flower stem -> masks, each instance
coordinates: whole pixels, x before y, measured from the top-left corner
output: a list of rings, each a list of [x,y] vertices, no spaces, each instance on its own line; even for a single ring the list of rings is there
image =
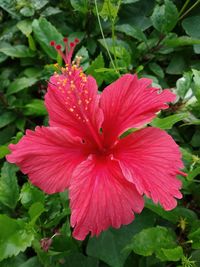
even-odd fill
[[[184,11],[188,4],[189,4],[190,0],[186,0],[179,13],[179,18]]]
[[[192,9],[200,3],[200,0],[198,0],[184,13],[180,18],[179,16],[179,20],[183,19]]]
[[[115,15],[112,19],[112,14],[110,8],[110,0],[109,1],[108,3],[107,1],[108,12],[109,10],[109,15],[111,19],[111,23],[112,37],[112,43],[114,58],[116,66],[117,70],[118,68],[117,58],[116,51],[116,44],[115,29],[115,23],[117,14]],[[118,13],[121,3],[121,0],[119,0],[117,6],[117,13]]]
[[[104,43],[106,49],[112,65],[114,70],[119,74],[118,70],[117,70],[111,55],[106,41],[105,38],[101,23],[98,9],[97,0],[94,0],[95,4],[96,14],[97,12],[97,17],[101,33]]]

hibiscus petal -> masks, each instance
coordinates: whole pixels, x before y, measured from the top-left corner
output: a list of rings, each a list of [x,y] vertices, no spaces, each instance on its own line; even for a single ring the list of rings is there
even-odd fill
[[[111,226],[118,229],[123,224],[129,224],[134,218],[134,212],[140,213],[143,209],[144,203],[142,196],[138,193],[133,184],[124,179],[123,175],[117,162],[110,159],[104,159],[92,157],[81,163],[76,169],[73,174],[72,182],[69,189],[70,203],[72,211],[71,218],[71,223],[72,227],[75,227],[73,235],[76,239],[83,240],[90,231],[92,236],[97,235],[102,231]]]
[[[181,154],[177,145],[172,138],[172,137],[165,132],[157,128],[149,127],[142,130],[137,131],[120,140],[113,153],[114,157],[118,159],[123,173],[127,180],[134,183],[137,189],[140,194],[146,194],[147,197],[151,198],[156,203],[160,202],[165,210],[172,210],[177,204],[175,198],[181,198],[182,196],[179,190],[181,187],[181,181],[176,178],[176,175],[180,173],[179,169],[184,167],[181,160]]]
[[[70,179],[73,171],[76,166],[87,157],[84,144],[82,143],[80,138],[74,138],[64,129],[49,127],[36,127],[35,131],[26,130],[26,135],[15,145],[11,144],[8,148],[13,152],[7,156],[7,160],[11,163],[14,163],[20,167],[21,171],[29,176],[31,182],[49,194],[64,191],[69,185]]]
[[[103,119],[103,115],[102,111],[99,107],[99,98],[97,86],[95,79],[90,76],[86,77],[86,75],[75,71],[75,74],[71,76],[66,76],[63,74],[60,75],[56,74],[50,78],[50,82],[48,86],[48,91],[45,97],[45,104],[47,108],[49,115],[49,122],[50,126],[53,126],[65,128],[70,131],[72,135],[79,136],[84,139],[90,142],[99,138],[100,134],[100,130]]]
[[[106,143],[109,144],[114,142],[118,136],[130,128],[135,128],[145,124],[151,121],[155,117],[155,113],[162,109],[168,108],[166,102],[170,102],[175,99],[175,95],[168,90],[165,90],[159,93],[159,89],[151,87],[152,80],[146,78],[138,79],[136,75],[126,74],[110,85],[104,89],[100,101],[100,106],[103,110],[105,119],[104,120],[102,128],[105,135]]]

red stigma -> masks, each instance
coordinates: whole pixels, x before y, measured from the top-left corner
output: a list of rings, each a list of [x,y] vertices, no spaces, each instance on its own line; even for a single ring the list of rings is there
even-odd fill
[[[80,41],[78,38],[75,38],[74,41],[69,43],[69,39],[66,37],[63,38],[64,46],[64,53],[62,50],[62,45],[56,43],[54,40],[50,41],[50,45],[54,47],[58,53],[62,58],[64,60],[65,64],[71,65],[72,63],[72,55],[73,57],[74,50],[76,46]]]
[[[56,50],[61,50],[62,46],[61,48],[61,45],[57,44],[59,45],[56,45]]]
[[[53,41],[50,41],[50,46],[55,46],[55,41],[51,40]]]

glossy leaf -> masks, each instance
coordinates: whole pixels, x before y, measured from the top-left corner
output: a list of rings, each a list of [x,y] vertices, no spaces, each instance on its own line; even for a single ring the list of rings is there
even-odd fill
[[[134,236],[130,246],[129,244],[129,248],[132,248],[135,253],[144,256],[150,256],[154,253],[160,260],[165,260],[178,261],[183,256],[183,252],[181,247],[176,246],[175,240],[173,235],[172,234],[167,228],[159,226],[155,227],[154,227],[142,230],[142,231]]]
[[[6,55],[11,57],[22,58],[34,57],[35,55],[35,53],[26,46],[24,45],[18,45],[12,46],[8,44],[5,46],[1,46],[0,48],[0,52],[4,53]]]
[[[44,105],[44,101],[39,99],[32,99],[32,101],[25,105],[24,115],[25,113],[25,115],[42,116],[47,115],[47,111]]]
[[[188,117],[189,114],[185,113],[179,113],[181,114],[176,114],[168,116],[169,117],[161,118],[156,118],[152,121],[151,125],[154,127],[157,127],[161,129],[171,129],[175,123],[176,123]]]
[[[0,261],[6,258],[19,254],[19,252],[24,251],[27,247],[31,246],[31,244],[34,238],[33,231],[29,229],[27,224],[21,220],[12,219],[5,215],[0,215],[0,227],[1,231],[0,238]]]
[[[143,229],[153,225],[154,219],[150,212],[145,211],[135,219],[130,225],[124,226],[117,230],[114,229],[110,229],[103,233],[97,238],[91,238],[88,244],[87,251],[88,255],[95,257],[102,260],[108,264],[113,267],[122,267],[129,253],[128,251],[122,251],[125,247],[130,241],[132,237]]]
[[[36,83],[37,81],[37,79],[33,78],[22,77],[22,78],[15,79],[9,86],[8,88],[7,95],[10,95],[18,92],[26,88],[30,87]]]
[[[50,46],[50,41],[54,40],[56,43],[61,44],[63,43],[63,37],[57,30],[49,21],[44,18],[41,18],[38,20],[35,19],[32,24],[34,35],[36,39],[44,51],[44,52],[48,54],[48,56],[52,58],[52,59],[56,59],[57,57],[57,53],[54,48]]]
[[[30,206],[36,202],[40,202],[40,203],[44,204],[45,198],[44,193],[37,188],[28,183],[25,183],[22,188],[20,194],[20,199],[22,204],[25,208],[29,208]]]
[[[16,173],[18,169],[15,165],[5,162],[1,170],[0,183],[0,202],[2,203],[10,208],[14,209],[17,203],[19,196],[19,188],[17,180]]]
[[[155,8],[151,17],[152,22],[154,27],[160,32],[163,33],[167,33],[171,31],[175,26],[178,20],[178,11],[173,1],[169,0],[165,0],[164,4],[160,6],[158,4]]]

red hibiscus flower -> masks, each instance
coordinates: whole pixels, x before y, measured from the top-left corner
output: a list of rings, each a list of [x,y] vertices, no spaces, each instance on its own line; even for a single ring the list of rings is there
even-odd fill
[[[61,46],[51,43],[62,56],[66,64],[66,68],[62,68],[61,74],[55,73],[50,79],[48,86],[48,91],[45,97],[45,104],[49,114],[49,127],[36,127],[35,131],[27,130],[25,135],[16,145],[12,144],[9,147],[12,153],[7,156],[7,160],[18,165],[23,173],[28,175],[31,182],[49,194],[63,191],[69,188],[70,206],[72,211],[70,224],[74,227],[73,236],[82,241],[87,234],[96,235],[111,226],[117,228],[124,224],[130,224],[134,218],[134,213],[140,213],[144,206],[143,194],[149,197],[156,203],[160,203],[165,210],[171,210],[177,205],[176,198],[181,198],[181,183],[176,177],[182,167],[181,155],[178,147],[170,135],[159,129],[151,127],[140,129],[121,139],[122,134],[131,128],[138,128],[148,123],[155,117],[157,112],[168,107],[166,103],[175,100],[175,95],[168,90],[161,91],[151,86],[152,81],[146,78],[138,79],[136,75],[126,74],[110,85],[105,88],[102,94],[98,93],[97,84],[93,77],[85,75],[78,65],[71,63],[72,54],[77,40],[68,47],[68,40],[64,39],[66,46],[66,55],[61,50]]]

